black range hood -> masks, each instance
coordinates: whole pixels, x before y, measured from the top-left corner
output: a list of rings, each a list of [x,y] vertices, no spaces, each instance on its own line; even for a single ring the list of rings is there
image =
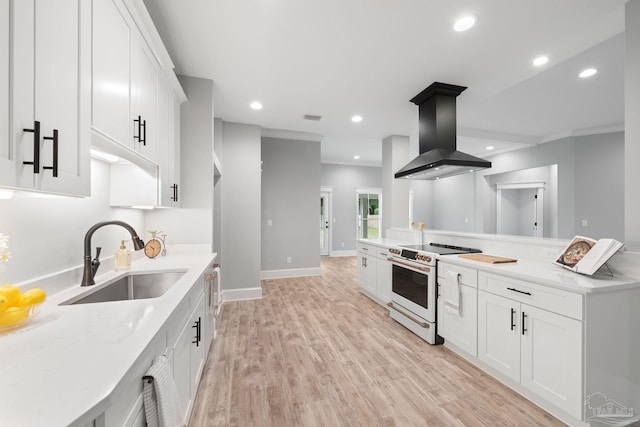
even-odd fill
[[[491,167],[491,162],[456,150],[456,97],[467,88],[466,87],[434,82],[410,101],[419,106],[419,155],[395,174],[396,178],[432,180],[457,175]]]

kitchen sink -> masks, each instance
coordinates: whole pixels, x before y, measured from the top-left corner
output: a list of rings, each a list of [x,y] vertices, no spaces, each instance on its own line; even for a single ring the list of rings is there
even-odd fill
[[[185,271],[177,271],[173,272],[149,273],[130,273],[106,285],[96,285],[99,289],[81,294],[62,303],[59,305],[68,305],[96,303],[115,301],[146,299],[160,297],[165,293],[184,275]]]

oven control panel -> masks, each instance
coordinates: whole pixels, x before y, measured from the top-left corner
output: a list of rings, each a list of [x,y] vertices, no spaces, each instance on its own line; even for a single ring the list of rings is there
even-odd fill
[[[394,248],[389,248],[389,252],[392,254],[396,255],[400,255],[401,254],[401,250]]]
[[[415,258],[417,260],[426,262],[430,263],[432,260],[433,259],[429,256],[424,255],[420,254],[417,254]]]

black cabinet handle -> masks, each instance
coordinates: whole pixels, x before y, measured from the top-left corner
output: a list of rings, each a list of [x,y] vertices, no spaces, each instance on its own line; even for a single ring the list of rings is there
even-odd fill
[[[513,288],[508,288],[506,289],[512,291],[527,295],[531,296],[532,294],[529,292],[523,291]]]
[[[141,141],[145,147],[146,145],[146,119],[144,120],[143,121],[141,125],[142,127],[142,137]]]
[[[140,114],[137,119],[134,119],[134,124],[137,124],[137,136],[134,129],[134,134],[133,136],[134,140],[141,142],[141,126],[142,120]]]
[[[514,330],[516,326],[515,322],[515,318],[514,315],[516,314],[516,310],[512,308],[511,309],[511,328],[512,332]]]
[[[525,320],[527,316],[523,310],[522,315],[522,335],[525,335],[525,333],[527,330],[525,326]]]
[[[196,344],[196,346],[199,346],[200,338],[200,316],[198,320],[193,323],[195,324],[191,327],[196,329],[196,334],[194,338],[194,341],[191,342],[194,344]]]
[[[58,138],[58,129],[53,129],[53,136],[51,137],[46,136],[42,138],[45,140],[53,140],[53,162],[52,166],[43,166],[43,170],[53,170],[53,177],[58,177]]]
[[[33,161],[23,161],[23,164],[28,165],[33,165],[34,170],[33,173],[39,173],[40,163],[40,121],[34,121],[34,125],[33,129],[23,129],[24,132],[34,133],[33,144]]]
[[[173,201],[176,202],[178,201],[178,184],[173,184],[171,187],[173,191],[172,190],[173,195],[169,198]]]

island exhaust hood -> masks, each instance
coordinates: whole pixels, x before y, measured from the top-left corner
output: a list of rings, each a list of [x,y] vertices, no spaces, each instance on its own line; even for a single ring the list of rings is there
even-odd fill
[[[431,180],[457,175],[491,167],[491,162],[456,150],[456,97],[467,88],[466,87],[434,82],[410,101],[419,106],[419,155],[395,174],[395,178]]]

